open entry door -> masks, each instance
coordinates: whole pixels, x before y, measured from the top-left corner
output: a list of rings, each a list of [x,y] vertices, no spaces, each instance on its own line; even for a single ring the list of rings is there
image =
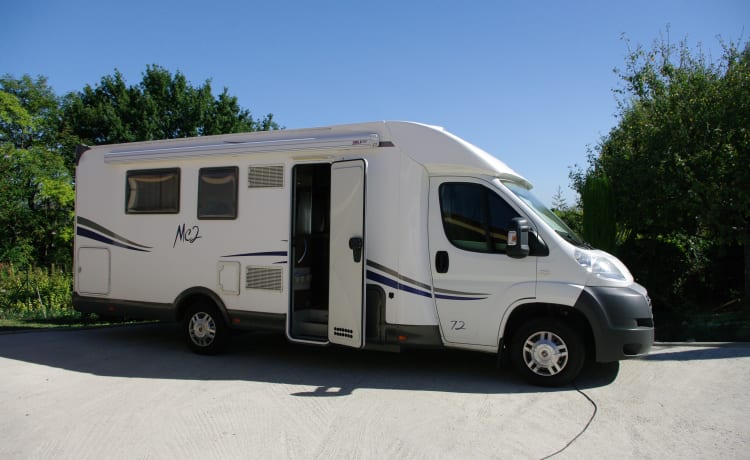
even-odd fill
[[[364,314],[365,218],[365,191],[366,161],[361,159],[333,162],[331,171],[330,250],[329,306],[329,319],[328,338],[329,342],[359,348],[363,347]]]

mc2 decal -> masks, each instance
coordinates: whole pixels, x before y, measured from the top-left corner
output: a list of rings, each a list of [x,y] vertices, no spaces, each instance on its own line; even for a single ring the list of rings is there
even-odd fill
[[[181,223],[183,224],[178,224],[176,233],[173,245],[173,249],[178,242],[185,243],[193,244],[199,239],[203,237],[200,234],[200,230],[199,226],[195,225],[191,227],[187,227],[186,223]]]

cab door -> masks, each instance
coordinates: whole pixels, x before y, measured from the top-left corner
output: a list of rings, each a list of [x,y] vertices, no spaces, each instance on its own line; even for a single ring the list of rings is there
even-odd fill
[[[359,348],[364,347],[364,305],[365,269],[365,197],[366,161],[361,159],[336,162],[332,163],[331,176],[330,243],[329,312],[328,340],[333,343]]]
[[[513,303],[535,296],[536,276],[536,257],[530,256],[519,259],[510,258],[506,253],[508,230],[512,219],[520,215],[518,211],[500,196],[498,187],[484,180],[462,177],[434,177],[430,179],[429,216],[429,243],[436,308],[444,340],[457,346],[465,345],[494,347],[498,345],[500,324],[504,313]]]

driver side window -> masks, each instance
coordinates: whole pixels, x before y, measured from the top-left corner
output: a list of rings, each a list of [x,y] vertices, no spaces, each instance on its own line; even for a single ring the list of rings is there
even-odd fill
[[[512,218],[520,216],[506,202],[490,189],[480,184],[468,183],[445,183],[440,186],[439,191],[441,213],[444,231],[448,239],[454,246],[468,251],[488,253],[506,253],[508,231]]]

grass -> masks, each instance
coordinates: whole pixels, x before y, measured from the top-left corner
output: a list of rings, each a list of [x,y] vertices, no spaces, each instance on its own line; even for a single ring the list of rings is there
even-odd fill
[[[103,319],[95,316],[85,316],[78,314],[59,317],[43,318],[9,318],[0,316],[0,332],[24,331],[33,330],[68,329],[72,329],[96,327],[106,327],[129,324],[143,324],[157,321],[130,320]]]
[[[61,269],[28,267],[19,269],[12,264],[0,264],[0,332],[27,330],[93,327],[140,323],[141,321],[101,318],[96,315],[83,315],[72,308],[72,274]]]
[[[680,325],[680,330],[685,340],[706,341],[750,341],[750,319],[745,312],[738,311],[738,312],[714,313],[697,313],[692,315],[683,321]]]
[[[738,306],[735,310],[719,312],[706,312],[696,311],[682,312],[654,311],[655,330],[656,340],[669,342],[676,341],[719,342],[742,341],[750,341],[750,312],[745,308]]]

